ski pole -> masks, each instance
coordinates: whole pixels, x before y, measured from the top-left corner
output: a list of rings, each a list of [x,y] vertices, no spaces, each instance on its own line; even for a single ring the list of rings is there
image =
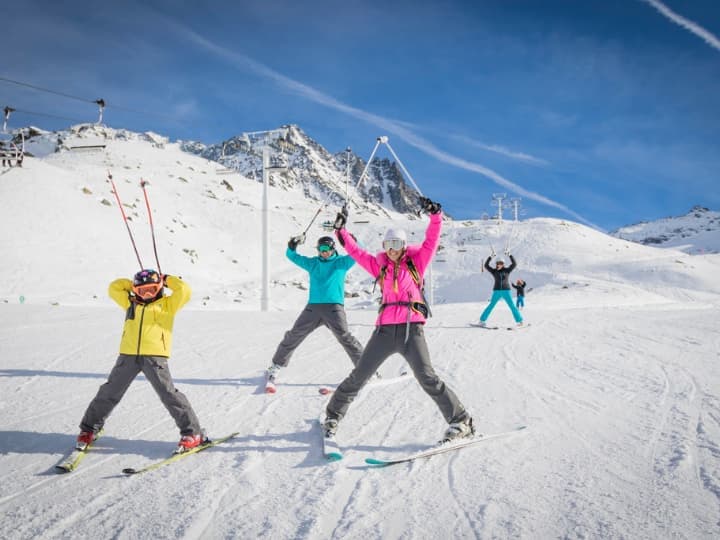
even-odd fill
[[[366,165],[353,189],[353,194],[356,193],[363,181],[376,152],[380,144],[387,141],[387,137],[378,137],[376,140],[376,144],[371,154],[366,163]],[[352,198],[352,194],[346,201],[346,205],[348,205]]]
[[[354,191],[356,191],[361,183],[377,150],[377,149],[381,142],[381,137],[378,137],[375,147],[372,152],[370,157],[367,162],[366,166],[354,188]],[[327,204],[330,198],[333,195],[332,190],[321,204],[316,212],[310,222],[305,229],[302,234],[303,238],[308,231],[316,219],[323,209]],[[345,206],[348,206],[352,197],[346,198]]]
[[[148,182],[143,179],[142,178],[140,184],[143,191],[144,196],[149,220],[154,253],[157,266],[158,273],[162,276],[162,272],[160,266],[156,243],[152,213],[150,205],[148,196],[145,187]]]
[[[122,203],[120,199],[115,185],[111,174],[108,170],[108,178],[112,186],[113,193],[116,199],[128,232],[133,248],[141,270],[143,269],[143,265],[140,258],[134,238],[129,225],[127,217],[124,211]]]
[[[513,226],[512,227],[505,246],[505,253],[509,253],[509,248],[511,240],[514,234],[515,228],[515,223],[517,222],[513,222]]]
[[[397,162],[412,184],[421,197],[424,196],[422,192],[402,162],[396,154],[385,137],[384,143],[388,148]]]

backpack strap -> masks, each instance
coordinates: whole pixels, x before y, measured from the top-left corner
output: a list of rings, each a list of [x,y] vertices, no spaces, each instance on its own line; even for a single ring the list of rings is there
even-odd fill
[[[424,288],[424,280],[420,275],[414,263],[410,257],[406,256],[405,259],[406,265],[412,277],[419,289],[423,302],[417,302],[380,304],[380,312],[388,305],[406,305],[419,312],[426,318],[432,317],[432,312],[426,298]],[[380,270],[379,274],[375,281],[373,293],[378,282],[380,283],[381,293],[387,270],[387,265],[383,265]]]

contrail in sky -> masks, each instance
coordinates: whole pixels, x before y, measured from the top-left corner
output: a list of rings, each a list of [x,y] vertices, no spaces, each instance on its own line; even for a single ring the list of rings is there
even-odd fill
[[[501,155],[505,156],[514,160],[525,162],[534,165],[544,166],[549,164],[546,160],[524,153],[515,151],[499,145],[488,145],[465,136],[453,135],[452,138],[462,142],[465,144]]]
[[[519,195],[565,212],[579,221],[599,230],[600,228],[564,205],[539,194],[526,190],[492,170],[477,163],[471,162],[448,153],[438,148],[429,141],[417,135],[402,122],[388,119],[346,104],[305,84],[290,78],[242,54],[227,49],[207,39],[188,28],[172,20],[166,20],[167,24],[175,27],[182,36],[188,38],[196,44],[242,69],[249,69],[258,74],[274,81],[279,85],[294,92],[300,96],[325,106],[342,112],[376,126],[398,137],[424,153],[450,165],[485,176],[497,184]]]
[[[649,4],[662,14],[673,22],[682,27],[683,27],[701,38],[712,47],[720,51],[720,39],[696,23],[674,12],[659,0],[640,0]]]

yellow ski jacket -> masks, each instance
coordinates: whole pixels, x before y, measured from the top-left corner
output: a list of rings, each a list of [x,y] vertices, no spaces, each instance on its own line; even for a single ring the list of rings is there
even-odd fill
[[[109,285],[109,296],[122,308],[127,312],[120,347],[120,354],[170,357],[172,341],[172,331],[175,313],[191,299],[191,288],[179,278],[174,276],[167,276],[166,283],[168,288],[172,290],[172,295],[162,297],[148,304],[137,303],[130,300],[130,294],[132,290],[132,283],[131,279],[121,278],[114,281]]]

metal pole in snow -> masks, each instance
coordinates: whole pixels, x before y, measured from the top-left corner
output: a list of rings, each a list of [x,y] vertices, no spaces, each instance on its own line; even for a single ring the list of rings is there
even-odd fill
[[[269,198],[268,194],[269,188],[269,146],[268,148],[267,138],[263,150],[263,180],[262,203],[262,280],[261,303],[261,311],[268,311],[270,298],[269,287],[269,244],[270,240],[269,235]]]

